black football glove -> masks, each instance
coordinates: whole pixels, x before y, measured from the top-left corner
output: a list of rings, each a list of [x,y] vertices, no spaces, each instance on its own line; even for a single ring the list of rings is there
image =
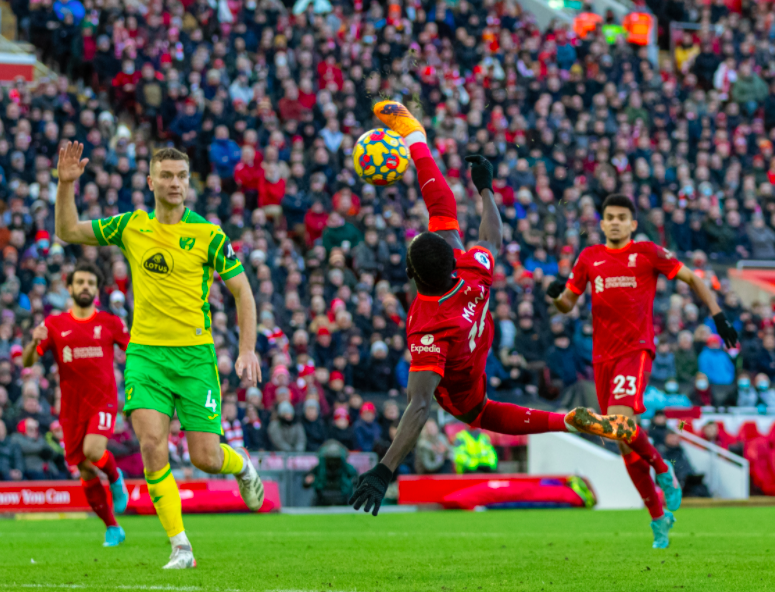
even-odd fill
[[[471,164],[471,178],[478,191],[481,192],[486,189],[492,191],[493,175],[493,164],[483,156],[479,155],[468,155],[464,159]]]
[[[718,333],[724,342],[725,346],[729,349],[734,348],[738,340],[738,333],[728,320],[724,312],[720,312],[712,317],[713,319]]]
[[[553,300],[558,298],[564,292],[566,285],[567,280],[560,278],[553,281],[548,287],[546,291],[547,295],[551,297]]]
[[[385,464],[378,463],[374,468],[362,474],[359,478],[355,491],[348,501],[348,504],[353,505],[354,509],[359,510],[363,505],[365,513],[371,511],[373,506],[372,514],[376,517],[387,489],[394,475]]]

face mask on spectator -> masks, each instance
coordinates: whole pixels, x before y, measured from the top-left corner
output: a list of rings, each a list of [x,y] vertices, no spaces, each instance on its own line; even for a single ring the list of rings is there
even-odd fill
[[[738,380],[737,386],[741,389],[745,389],[750,388],[751,384],[750,379],[746,378],[745,378]]]
[[[698,390],[705,390],[708,388],[709,384],[707,380],[701,379],[696,381],[695,385]]]
[[[763,390],[768,390],[770,385],[769,382],[762,380],[763,381],[758,381],[756,385],[757,389],[760,390],[765,391]]]

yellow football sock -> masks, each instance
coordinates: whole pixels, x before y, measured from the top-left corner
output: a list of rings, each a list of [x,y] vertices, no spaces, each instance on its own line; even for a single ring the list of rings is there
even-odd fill
[[[221,449],[223,450],[224,456],[223,464],[220,470],[220,474],[238,474],[244,469],[244,457],[241,455],[227,444],[220,444]]]
[[[149,472],[145,470],[145,477],[150,495],[160,521],[169,538],[184,532],[180,494],[178,489],[169,464],[164,467],[158,471]]]

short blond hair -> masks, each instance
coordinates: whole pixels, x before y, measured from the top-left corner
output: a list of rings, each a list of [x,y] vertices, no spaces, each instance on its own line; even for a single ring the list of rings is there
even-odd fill
[[[151,169],[155,163],[159,163],[166,160],[183,161],[188,165],[190,164],[188,155],[185,153],[174,148],[163,148],[155,152],[150,162]]]

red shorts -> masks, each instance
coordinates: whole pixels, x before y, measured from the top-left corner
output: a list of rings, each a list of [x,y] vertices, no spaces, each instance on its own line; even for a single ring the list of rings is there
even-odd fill
[[[115,409],[108,410],[96,412],[88,421],[71,421],[63,420],[61,421],[63,429],[65,453],[67,464],[75,466],[84,461],[83,445],[86,434],[94,434],[104,436],[109,439],[114,430]]]
[[[446,411],[456,417],[464,415],[474,409],[483,401],[486,396],[487,388],[487,375],[483,374],[481,380],[475,383],[472,387],[462,391],[450,391],[446,388],[440,385],[435,392],[435,397],[439,405]]]
[[[601,412],[605,414],[610,406],[624,406],[632,408],[637,415],[646,411],[643,401],[643,395],[648,382],[652,366],[652,360],[651,353],[645,349],[620,356],[616,359],[594,365],[594,376],[598,401],[600,406]]]

